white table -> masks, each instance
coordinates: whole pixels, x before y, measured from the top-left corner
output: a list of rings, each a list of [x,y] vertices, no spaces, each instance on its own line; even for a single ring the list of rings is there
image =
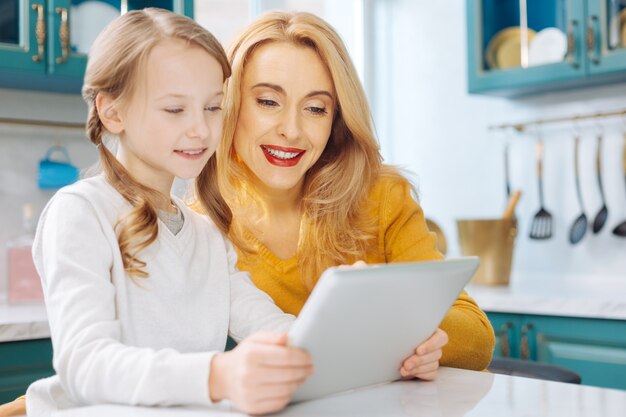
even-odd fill
[[[283,417],[306,417],[321,416],[398,417],[402,416],[417,417],[501,417],[524,416],[561,417],[626,417],[626,391],[614,390],[538,380],[447,368],[441,368],[436,380],[432,382],[418,381],[398,382],[366,388],[313,401],[292,405],[277,415]],[[54,415],[64,417],[97,417],[200,416],[207,417],[244,416],[225,405],[218,409],[181,407],[171,408],[156,408],[104,405],[99,405],[62,411]]]

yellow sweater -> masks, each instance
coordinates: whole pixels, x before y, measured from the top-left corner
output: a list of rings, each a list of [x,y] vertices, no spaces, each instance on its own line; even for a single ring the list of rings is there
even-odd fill
[[[370,202],[369,213],[379,219],[379,230],[375,245],[376,249],[367,255],[365,261],[369,263],[383,263],[417,261],[439,259],[443,257],[436,247],[436,236],[427,229],[422,209],[411,196],[409,184],[403,180],[386,178],[379,181],[370,192]],[[453,304],[440,326],[449,335],[449,342],[443,351],[441,365],[476,370],[482,370],[486,368],[491,359],[494,346],[494,335],[492,327],[488,319],[470,296],[464,291]],[[259,247],[258,254],[249,254],[239,251],[238,266],[240,270],[249,271],[256,286],[269,294],[280,308],[289,313],[298,314],[310,293],[302,281],[295,256],[286,260],[279,259],[251,235],[245,237],[251,240],[251,246]]]

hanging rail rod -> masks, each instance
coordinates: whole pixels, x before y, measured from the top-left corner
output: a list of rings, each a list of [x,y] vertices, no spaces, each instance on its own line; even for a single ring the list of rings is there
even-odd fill
[[[0,124],[12,125],[27,126],[36,127],[53,128],[72,129],[76,129],[85,130],[85,123],[62,122],[60,121],[47,121],[30,119],[24,119],[10,118],[0,117]]]
[[[574,122],[582,120],[593,119],[626,115],[626,109],[614,111],[572,116],[547,119],[541,119],[520,123],[516,123],[496,125],[489,126],[488,130],[513,129],[520,133],[524,132],[527,127],[535,125],[541,125],[568,122]]]

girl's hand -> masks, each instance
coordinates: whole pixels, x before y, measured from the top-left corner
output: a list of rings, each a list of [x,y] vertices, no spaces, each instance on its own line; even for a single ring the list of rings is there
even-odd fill
[[[425,380],[432,380],[435,378],[439,364],[439,360],[442,355],[442,349],[448,342],[448,336],[446,332],[438,328],[429,339],[416,348],[415,353],[404,361],[400,371],[402,378],[405,379],[417,378]]]
[[[231,351],[215,355],[211,363],[211,369],[209,381],[211,400],[216,401],[227,399],[231,400],[237,409],[250,414],[264,414],[278,411],[282,409],[288,404],[292,394],[306,379],[313,371],[311,358],[308,353],[300,349],[286,347],[287,335],[274,333],[258,333],[247,338]]]

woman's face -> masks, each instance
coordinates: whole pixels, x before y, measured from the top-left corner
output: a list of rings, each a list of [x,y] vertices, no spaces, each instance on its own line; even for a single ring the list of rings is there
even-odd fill
[[[247,62],[241,85],[241,105],[234,138],[234,147],[239,157],[259,180],[257,186],[266,192],[300,190],[306,172],[320,157],[329,139],[335,110],[335,92],[330,74],[315,51],[311,48],[282,42],[264,44],[252,54]]]

